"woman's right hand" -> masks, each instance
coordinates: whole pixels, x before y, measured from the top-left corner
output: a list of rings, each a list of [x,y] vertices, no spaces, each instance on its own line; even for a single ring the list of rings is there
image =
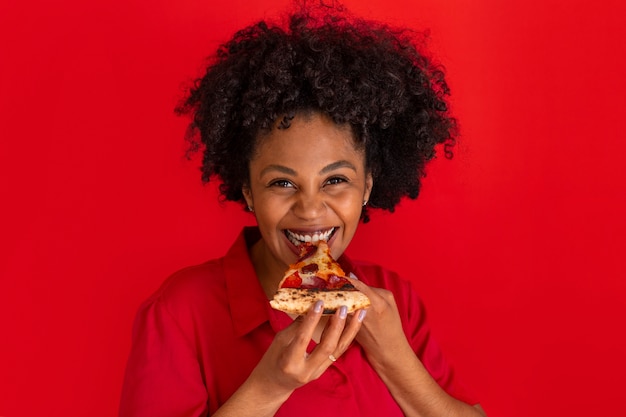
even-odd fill
[[[294,390],[320,377],[327,368],[348,349],[358,332],[365,314],[359,310],[353,315],[347,315],[345,306],[330,317],[321,334],[320,341],[311,352],[307,354],[307,348],[322,318],[323,304],[319,300],[306,315],[297,317],[293,323],[283,330],[277,333],[272,343],[247,380],[235,393],[214,415],[219,416],[273,416]]]
[[[353,315],[348,316],[346,307],[342,307],[333,315],[329,319],[321,334],[320,341],[311,352],[307,354],[307,348],[322,317],[323,303],[319,300],[306,315],[297,317],[292,324],[278,333],[267,351],[253,372],[250,378],[258,378],[265,383],[273,386],[275,390],[283,390],[290,393],[295,389],[319,377],[333,362],[332,358],[339,358],[348,348],[359,331],[364,315],[358,312]]]

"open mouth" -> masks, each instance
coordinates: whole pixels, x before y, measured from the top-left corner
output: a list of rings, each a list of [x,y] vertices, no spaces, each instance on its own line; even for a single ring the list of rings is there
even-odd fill
[[[336,226],[324,231],[318,231],[310,233],[295,232],[290,230],[285,230],[285,234],[288,239],[292,243],[297,247],[304,243],[312,243],[314,244],[321,240],[328,241],[332,236],[336,230]]]

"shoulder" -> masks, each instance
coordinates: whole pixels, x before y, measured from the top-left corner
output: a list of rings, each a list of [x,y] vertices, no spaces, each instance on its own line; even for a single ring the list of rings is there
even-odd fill
[[[214,301],[225,297],[226,290],[225,279],[222,266],[223,260],[219,258],[197,265],[186,267],[172,274],[164,280],[160,287],[149,296],[141,305],[139,309],[139,315],[146,314],[166,314],[177,320],[193,317],[210,305],[215,305]]]
[[[200,290],[213,289],[224,285],[223,258],[215,258],[197,265],[188,266],[177,271],[170,275],[162,284],[156,292],[154,296],[174,296],[180,293],[187,293]]]
[[[167,315],[177,320],[187,321],[196,325],[207,320],[226,320],[230,314],[229,304],[233,297],[240,299],[247,304],[252,297],[248,294],[257,291],[258,283],[253,266],[249,258],[244,230],[239,236],[224,256],[207,261],[201,264],[184,268],[170,275],[161,285],[140,307],[140,313],[150,314],[150,312]]]

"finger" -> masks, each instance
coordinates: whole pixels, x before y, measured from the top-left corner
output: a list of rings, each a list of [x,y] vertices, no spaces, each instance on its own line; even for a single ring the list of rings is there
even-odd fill
[[[347,278],[354,287],[358,290],[363,293],[371,299],[371,297],[375,297],[377,295],[373,288],[370,287],[361,281],[353,274],[352,274]]]
[[[348,315],[346,306],[341,306],[334,314],[330,319],[323,331],[320,340],[320,344],[326,339],[328,344],[336,344],[340,337],[346,324],[346,320]]]
[[[283,340],[283,347],[291,346],[297,348],[297,351],[305,352],[310,340],[312,339],[315,329],[321,318],[324,307],[324,303],[321,301],[317,301],[306,314],[296,317],[293,322],[286,328],[278,332],[278,336]]]
[[[395,299],[392,293],[388,290],[383,289],[379,288],[371,287],[359,280],[351,277],[347,278],[353,285],[356,289],[363,293],[369,298],[372,303],[372,306],[383,303],[386,304],[395,304]]]
[[[304,316],[300,316],[295,320],[293,325],[294,331],[292,343],[305,350],[312,338],[317,325],[322,317],[323,309],[323,301],[318,300]]]
[[[347,306],[342,306],[331,318],[325,328],[321,336],[320,342],[314,351],[317,359],[321,361],[324,367],[328,366],[344,353],[358,332],[360,325],[360,321],[352,318],[354,316],[348,316],[347,310]]]
[[[356,311],[353,315],[348,316],[346,324],[338,342],[334,355],[337,357],[345,352],[358,334],[361,327],[366,314],[366,309]]]
[[[337,328],[332,328],[333,324],[329,323],[324,331],[320,344],[317,349],[319,354],[325,362],[325,366],[331,365],[327,361],[334,362],[342,355],[343,355],[355,338],[361,328],[362,322],[365,316],[365,310],[359,310],[354,314],[348,315],[343,312],[339,311],[334,318],[337,323]],[[336,329],[341,327],[341,332],[338,339],[334,338]]]

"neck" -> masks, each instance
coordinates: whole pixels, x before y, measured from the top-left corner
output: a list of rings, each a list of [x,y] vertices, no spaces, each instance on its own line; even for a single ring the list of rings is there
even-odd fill
[[[259,239],[250,249],[251,260],[260,283],[268,299],[272,298],[276,292],[278,285],[282,279],[287,266],[284,265],[276,260],[265,244],[263,239]]]

